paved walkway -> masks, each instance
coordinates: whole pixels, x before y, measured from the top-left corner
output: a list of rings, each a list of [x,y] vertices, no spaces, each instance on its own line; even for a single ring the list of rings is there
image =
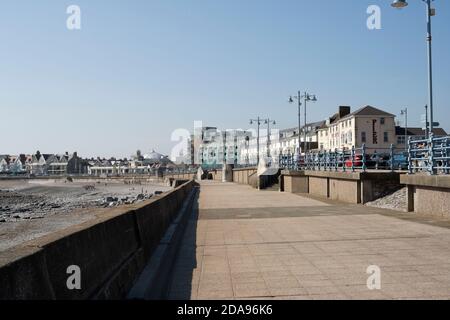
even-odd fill
[[[450,229],[399,219],[390,215],[390,211],[356,205],[337,204],[333,205],[297,195],[268,191],[257,191],[247,186],[204,181],[201,186],[197,212],[189,221],[181,251],[175,264],[169,295],[171,299],[345,299],[398,299],[417,298],[450,299]],[[381,290],[369,290],[367,286],[367,268],[372,265],[380,266],[381,274]]]

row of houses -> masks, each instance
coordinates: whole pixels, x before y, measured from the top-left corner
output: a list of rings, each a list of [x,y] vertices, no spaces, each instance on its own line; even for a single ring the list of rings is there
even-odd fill
[[[126,159],[117,159],[113,158],[108,160],[106,159],[92,159],[88,160],[88,174],[94,176],[107,176],[145,174],[156,174],[171,168],[175,166],[174,165],[167,156],[161,154],[153,150],[150,154],[141,155],[139,150],[130,160]]]
[[[396,115],[368,105],[354,111],[348,106],[339,106],[337,112],[324,120],[306,124],[300,128],[278,129],[261,126],[259,134],[254,130],[227,130],[226,134],[214,127],[204,127],[192,136],[187,148],[188,154],[186,160],[190,163],[205,165],[221,164],[225,161],[229,164],[256,164],[258,156],[276,158],[281,155],[304,153],[306,151],[344,150],[354,148],[360,148],[364,145],[369,153],[386,151],[393,147],[398,150],[405,150],[407,138],[422,139],[426,136],[425,129],[412,127],[407,129],[396,124]],[[435,136],[448,136],[447,132],[441,128],[435,128],[433,132]]]
[[[165,156],[154,151],[146,155],[142,155],[138,152],[137,156],[132,156],[130,160],[111,158],[110,159],[100,158],[83,159],[78,156],[77,152],[70,154],[67,152],[63,154],[41,154],[38,150],[35,154],[29,155],[22,154],[17,156],[15,155],[0,155],[0,175],[25,175],[44,176],[77,175],[108,176],[132,174],[148,174],[160,171],[168,168],[174,164]]]
[[[35,154],[29,155],[22,154],[18,155],[0,155],[0,174],[23,175],[23,174],[36,175],[49,175],[80,174],[87,174],[87,162],[79,157],[78,157],[77,152],[70,154],[67,152],[64,154],[41,154],[38,150]]]

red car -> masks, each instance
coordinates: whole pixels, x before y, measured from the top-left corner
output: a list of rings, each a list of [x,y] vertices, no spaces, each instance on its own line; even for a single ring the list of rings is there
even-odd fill
[[[355,155],[353,163],[353,166],[356,168],[362,168],[363,164],[363,160],[362,162],[363,156],[361,155]],[[371,159],[370,159],[366,156],[365,162],[366,168],[373,167],[375,167],[376,163],[377,162]],[[352,168],[352,158],[348,158],[350,159],[345,160],[345,167],[350,168]]]

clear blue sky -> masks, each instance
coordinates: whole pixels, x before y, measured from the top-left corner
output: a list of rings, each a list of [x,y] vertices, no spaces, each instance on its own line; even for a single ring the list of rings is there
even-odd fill
[[[83,156],[129,156],[138,148],[145,152],[155,149],[168,153],[175,143],[170,142],[170,133],[177,128],[192,129],[194,119],[221,128],[248,128],[248,119],[259,115],[277,120],[280,128],[296,126],[296,108],[287,103],[287,97],[300,89],[317,93],[319,100],[309,111],[310,120],[322,120],[334,112],[339,105],[349,105],[356,108],[369,104],[399,115],[401,107],[409,107],[411,125],[420,126],[420,116],[427,101],[426,27],[424,4],[419,0],[409,0],[411,6],[401,11],[391,9],[389,0],[329,0],[317,1],[295,0],[119,0],[16,0],[3,1],[0,13],[0,114],[1,124],[0,153],[16,153],[77,151]],[[450,1],[436,0],[437,15],[434,19],[435,107],[436,119],[449,131],[450,69]],[[82,12],[82,31],[66,30],[66,7],[72,4],[80,5]],[[366,26],[366,9],[371,3],[382,7],[382,30],[369,31]]]

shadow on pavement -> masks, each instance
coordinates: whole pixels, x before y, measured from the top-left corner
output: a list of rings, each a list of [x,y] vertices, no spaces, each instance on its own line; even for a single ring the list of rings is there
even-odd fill
[[[199,195],[201,191],[199,191],[194,201],[193,208],[185,229],[181,245],[180,245],[176,260],[174,262],[173,268],[168,286],[168,291],[167,298],[170,300],[187,300],[191,299],[191,294],[193,287],[193,272],[197,267],[197,261],[196,257],[197,245],[196,241],[197,237],[197,226],[199,214]]]

